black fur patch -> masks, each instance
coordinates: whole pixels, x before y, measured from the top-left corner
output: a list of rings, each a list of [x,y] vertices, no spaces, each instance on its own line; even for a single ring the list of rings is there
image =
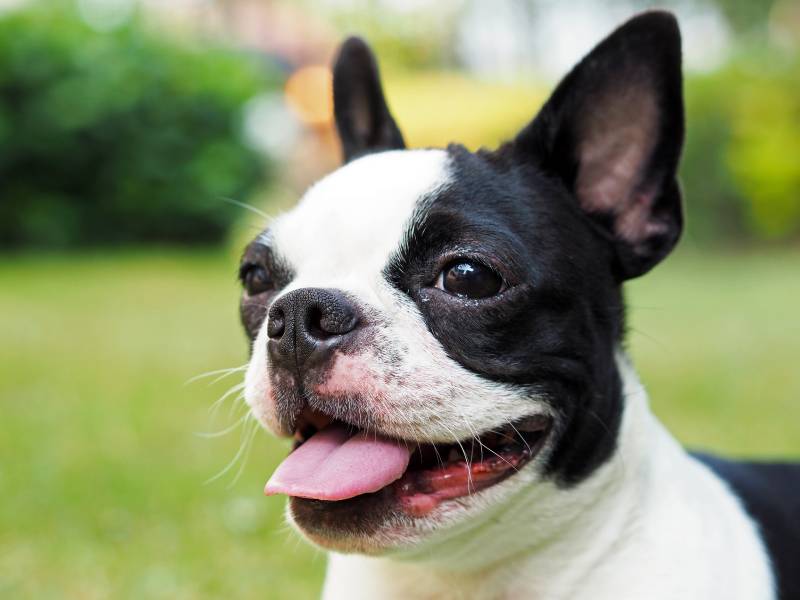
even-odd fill
[[[415,300],[429,328],[452,358],[483,377],[544,390],[560,414],[560,439],[548,467],[566,483],[580,480],[605,461],[614,449],[622,408],[619,379],[614,362],[614,352],[623,332],[623,305],[620,287],[611,273],[611,253],[606,240],[596,230],[559,182],[528,164],[517,161],[511,152],[473,154],[458,146],[451,146],[452,185],[425,202],[409,230],[408,242],[384,270],[388,280]],[[508,289],[495,297],[479,300],[460,299],[432,286],[439,269],[453,256],[468,256],[496,270],[508,284]]]
[[[733,461],[706,454],[697,453],[693,455],[709,467],[728,484],[740,498],[749,514],[757,522],[771,558],[776,577],[780,600],[800,600],[800,519],[800,464],[741,461]]]
[[[250,342],[254,340],[267,316],[267,312],[275,296],[294,276],[293,270],[264,242],[268,235],[265,231],[246,247],[240,262],[239,278],[242,279],[246,270],[252,266],[265,267],[273,281],[273,288],[261,293],[251,296],[244,290],[240,300],[240,318]]]
[[[383,94],[376,59],[364,41],[356,37],[351,37],[344,42],[335,63],[333,73],[334,114],[337,128],[341,139],[344,161],[348,162],[367,153],[383,150],[405,148],[405,142],[390,112]]]

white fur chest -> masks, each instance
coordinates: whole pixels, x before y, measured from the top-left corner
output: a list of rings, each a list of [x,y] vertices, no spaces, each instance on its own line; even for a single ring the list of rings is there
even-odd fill
[[[390,599],[459,599],[614,600],[631,599],[666,600],[769,600],[775,598],[768,558],[754,524],[725,484],[698,462],[689,456],[650,413],[644,391],[624,361],[621,370],[625,377],[627,405],[618,453],[585,482],[570,490],[543,484],[514,499],[494,524],[446,542],[432,550],[431,559],[398,560],[331,554],[323,596],[325,600]],[[482,570],[473,565],[482,563],[493,566]]]

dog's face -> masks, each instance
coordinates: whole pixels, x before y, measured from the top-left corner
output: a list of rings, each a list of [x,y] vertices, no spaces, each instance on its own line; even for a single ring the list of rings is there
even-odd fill
[[[335,112],[347,164],[312,187],[295,209],[279,217],[245,249],[242,261],[242,319],[253,346],[244,395],[256,417],[275,434],[295,438],[296,448],[271,479],[267,492],[290,494],[290,519],[312,541],[332,549],[380,553],[414,545],[464,523],[544,479],[565,487],[577,485],[613,454],[623,403],[614,356],[624,325],[621,282],[646,272],[669,252],[679,237],[682,220],[675,173],[683,137],[679,34],[672,16],[649,12],[630,21],[605,40],[565,78],[536,118],[512,141],[495,150],[472,153],[457,145],[440,150],[407,150],[383,98],[375,62],[364,43],[354,38],[344,44],[334,71]]]

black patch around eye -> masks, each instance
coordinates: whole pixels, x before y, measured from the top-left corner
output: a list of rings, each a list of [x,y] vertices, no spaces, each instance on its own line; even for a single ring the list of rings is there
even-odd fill
[[[449,264],[442,272],[442,289],[447,292],[460,297],[475,299],[481,299],[496,295],[502,290],[503,282],[499,275],[489,268],[477,262],[466,259],[458,259]]]
[[[274,282],[267,268],[261,265],[251,264],[245,264],[241,270],[240,276],[248,295],[253,296],[272,290],[275,286]]]
[[[422,200],[408,227],[406,241],[383,269],[387,281],[415,303],[430,333],[453,360],[480,377],[531,390],[552,404],[559,417],[559,429],[545,468],[560,484],[571,485],[583,479],[613,454],[622,415],[621,383],[614,359],[624,328],[623,296],[609,266],[612,258],[607,241],[586,218],[567,189],[534,167],[517,163],[509,145],[493,153],[472,154],[460,147],[449,147],[451,178],[447,187]],[[459,298],[444,290],[443,256],[454,257],[444,263],[446,270],[466,261],[488,265],[508,287],[484,299]]]
[[[289,265],[273,252],[271,248],[257,238],[254,242],[248,245],[243,254],[238,275],[244,289],[240,302],[240,314],[242,323],[248,336],[251,340],[255,339],[265,319],[271,300],[277,292],[288,284],[295,275]]]

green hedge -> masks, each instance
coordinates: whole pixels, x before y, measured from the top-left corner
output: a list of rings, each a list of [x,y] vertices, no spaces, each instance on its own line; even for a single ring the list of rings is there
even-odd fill
[[[690,233],[699,241],[730,240],[792,241],[800,238],[800,92],[800,55],[770,51],[765,48],[742,48],[726,67],[709,75],[691,77],[687,82],[688,138],[681,169],[681,176],[686,194]]]
[[[149,32],[136,17],[115,32],[95,32],[80,20],[71,5],[50,2],[35,5],[0,18],[0,247],[37,246],[43,247],[148,242],[212,243],[222,239],[241,211],[223,198],[243,198],[264,180],[264,159],[240,141],[240,112],[244,102],[276,83],[266,64],[231,51],[173,42]]]

